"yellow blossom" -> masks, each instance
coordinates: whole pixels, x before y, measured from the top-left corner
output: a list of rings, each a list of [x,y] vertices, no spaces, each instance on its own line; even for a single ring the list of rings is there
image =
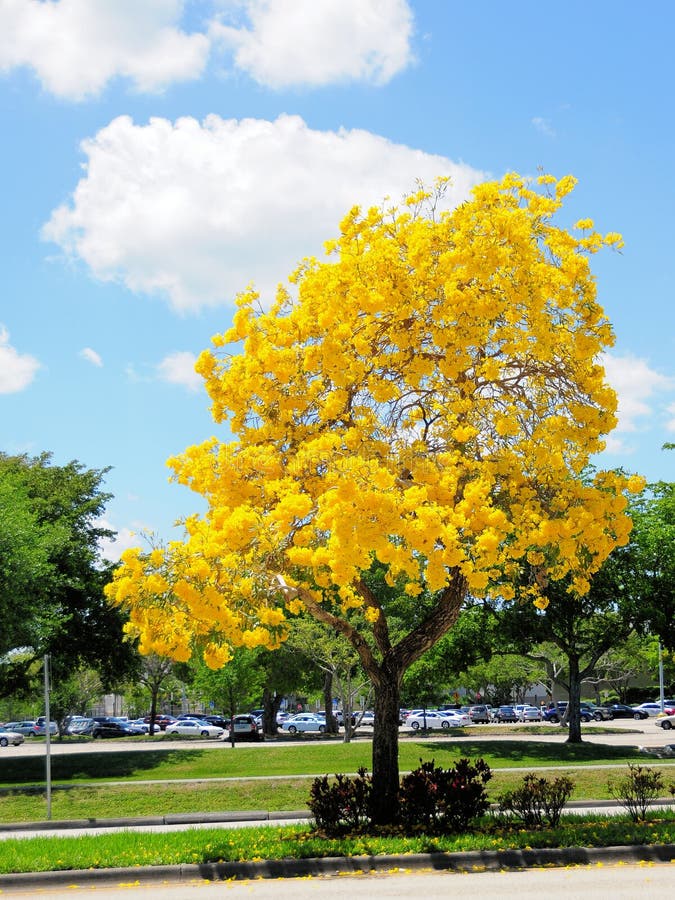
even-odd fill
[[[555,221],[576,179],[543,174],[534,183],[516,173],[476,186],[467,202],[443,213],[435,190],[417,189],[400,208],[349,210],[323,259],[304,259],[273,298],[260,298],[252,287],[240,295],[231,328],[224,328],[197,360],[215,422],[227,429],[228,440],[209,439],[170,459],[174,480],[206,499],[206,510],[186,519],[184,539],[147,552],[126,550],[105,595],[129,612],[128,633],[138,637],[141,650],[186,659],[199,648],[210,666],[224,665],[239,647],[278,647],[298,614],[304,611],[349,633],[373,682],[382,680],[377,658],[390,658],[391,629],[368,577],[376,567],[384,571],[377,587],[412,605],[424,594],[423,622],[434,622],[433,640],[452,624],[466,594],[512,599],[517,592],[544,610],[544,584],[565,578],[580,595],[614,547],[628,541],[627,493],[641,491],[643,479],[605,472],[587,484],[582,475],[616,423],[616,395],[606,381],[601,359],[614,340],[589,263],[593,252],[622,246],[619,234],[598,235],[591,218],[581,216],[570,231]],[[426,643],[404,638],[406,666]],[[433,616],[434,595],[445,604],[443,615]],[[534,583],[522,589],[523,573],[528,569]]]

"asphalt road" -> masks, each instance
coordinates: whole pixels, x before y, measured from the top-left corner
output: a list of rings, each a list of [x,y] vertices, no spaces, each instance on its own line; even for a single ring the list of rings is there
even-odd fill
[[[132,881],[119,884],[74,883],[63,887],[29,885],[26,890],[5,888],[2,893],[3,898],[37,897],[52,900],[70,900],[74,897],[103,897],[108,900],[205,900],[227,896],[228,900],[339,900],[361,895],[383,900],[421,896],[428,900],[445,900],[453,896],[461,896],[462,900],[485,900],[492,897],[501,900],[519,900],[545,897],[549,900],[577,900],[592,896],[594,900],[654,900],[672,895],[673,864],[639,864],[577,866],[561,868],[537,868],[515,871],[466,873],[418,871],[285,879],[244,880],[235,882],[181,881],[173,882],[165,878],[159,883],[139,884]]]

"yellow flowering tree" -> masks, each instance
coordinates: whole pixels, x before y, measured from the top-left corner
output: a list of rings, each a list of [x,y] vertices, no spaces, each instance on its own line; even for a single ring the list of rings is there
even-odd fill
[[[238,646],[278,648],[301,609],[345,636],[355,648],[376,690],[373,771],[376,822],[392,821],[397,808],[399,688],[404,671],[454,625],[466,595],[511,598],[525,568],[532,574],[528,598],[542,608],[547,581],[567,578],[573,592],[585,593],[590,577],[614,547],[627,541],[631,522],[624,513],[626,480],[618,473],[600,473],[590,485],[580,475],[615,423],[615,395],[606,383],[598,355],[613,342],[611,327],[598,303],[588,258],[604,245],[621,246],[618,234],[599,235],[589,219],[566,231],[553,220],[575,179],[543,176],[533,185],[515,174],[475,188],[472,199],[450,212],[436,212],[443,185],[413,194],[399,209],[351,209],[323,260],[305,259],[267,312],[253,290],[240,297],[232,326],[196,364],[211,398],[214,421],[228,424],[233,440],[212,439],[170,460],[175,479],[207,498],[208,512],[187,519],[185,539],[147,552],[127,551],[108,594],[127,610],[141,650],[186,659],[198,646],[211,667],[225,665]],[[388,582],[424,611],[404,636],[393,639],[385,607],[364,577],[373,564],[386,568]]]

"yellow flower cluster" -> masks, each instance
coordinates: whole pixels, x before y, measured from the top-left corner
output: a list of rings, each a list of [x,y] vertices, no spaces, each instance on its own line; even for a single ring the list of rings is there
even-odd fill
[[[513,173],[501,181],[479,185],[470,201],[443,215],[425,215],[423,191],[400,211],[350,210],[325,262],[307,258],[291,278],[297,298],[281,287],[270,311],[262,311],[255,291],[240,296],[232,327],[198,358],[216,423],[227,422],[234,439],[224,445],[212,439],[171,460],[174,478],[206,497],[209,511],[186,522],[186,540],[149,553],[127,552],[108,592],[111,599],[131,610],[131,631],[140,637],[142,649],[182,657],[200,643],[210,666],[223,664],[236,646],[276,646],[286,637],[287,616],[317,601],[338,615],[365,602],[358,588],[361,573],[377,559],[388,568],[388,580],[414,599],[422,590],[439,591],[460,579],[470,593],[510,598],[526,564],[541,573],[531,590],[534,603],[546,608],[537,585],[567,576],[578,593],[616,545],[626,543],[631,525],[624,511],[626,490],[641,490],[641,480],[603,472],[590,484],[581,475],[615,423],[616,396],[605,382],[599,355],[614,342],[611,328],[598,302],[588,257],[602,246],[621,246],[620,235],[597,235],[590,218],[577,221],[578,238],[552,221],[576,181],[543,176],[536,187]],[[383,611],[369,604],[364,620],[375,625]],[[227,343],[242,341],[242,353],[224,354]]]

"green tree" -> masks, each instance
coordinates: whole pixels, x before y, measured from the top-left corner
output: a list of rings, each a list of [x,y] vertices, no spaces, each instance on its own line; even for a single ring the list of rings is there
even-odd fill
[[[484,701],[494,706],[524,701],[525,695],[534,685],[542,681],[545,676],[542,666],[535,661],[520,654],[499,653],[493,655],[489,660],[474,664],[462,676],[463,684]]]
[[[47,624],[45,607],[37,599],[41,593],[43,583],[52,577],[53,567],[50,561],[50,551],[57,538],[53,524],[40,521],[34,508],[23,473],[8,465],[8,459],[0,454],[0,655],[18,647],[35,645]]]
[[[123,625],[126,617],[106,602],[103,589],[110,580],[113,566],[100,557],[100,540],[113,534],[99,523],[110,494],[101,489],[107,470],[88,469],[73,461],[64,466],[53,465],[49,453],[33,458],[0,454],[0,501],[3,513],[0,523],[0,550],[9,545],[14,551],[0,556],[0,611],[3,623],[0,635],[0,646],[5,652],[16,647],[27,647],[35,660],[50,655],[53,682],[67,681],[73,670],[81,666],[96,668],[106,690],[134,668],[139,658],[133,643],[124,640]],[[20,687],[16,669],[12,672],[11,664],[0,672],[8,677],[0,693]],[[16,513],[18,518],[6,517],[5,511]],[[24,676],[29,678],[28,669],[23,665]]]
[[[287,642],[289,648],[301,654],[324,674],[324,706],[326,714],[327,731],[337,734],[338,728],[332,710],[333,687],[339,696],[344,726],[344,742],[349,743],[353,735],[352,714],[355,709],[356,698],[369,692],[369,682],[361,666],[358,654],[340,632],[332,631],[311,617],[303,616],[298,618]]]
[[[646,491],[632,502],[630,510],[633,522],[630,544],[616,553],[622,557],[625,572],[625,583],[634,619],[638,628],[659,638],[664,647],[675,652],[675,560],[675,483],[659,482],[649,485]]]
[[[545,589],[548,604],[544,610],[538,610],[528,603],[504,604],[496,613],[504,648],[514,650],[540,663],[543,661],[540,645],[550,643],[560,650],[566,662],[566,672],[558,671],[556,681],[568,690],[569,699],[567,719],[569,725],[568,742],[577,743],[582,741],[580,712],[581,684],[595,673],[598,662],[608,651],[624,642],[633,631],[633,621],[626,595],[625,558],[622,554],[613,554],[591,580],[589,591],[583,597],[570,592],[567,581],[549,583]]]
[[[194,662],[193,690],[199,693],[208,703],[213,702],[216,708],[223,710],[230,719],[238,713],[251,708],[261,695],[264,681],[264,673],[259,664],[258,653],[241,647],[234,655],[229,665],[220,669],[209,668],[200,660]],[[235,745],[234,730],[230,728],[230,744]]]
[[[66,677],[62,677],[51,685],[50,698],[50,716],[58,724],[59,738],[63,737],[68,715],[84,715],[101,696],[103,692],[103,686],[97,670],[81,666],[74,670]]]

